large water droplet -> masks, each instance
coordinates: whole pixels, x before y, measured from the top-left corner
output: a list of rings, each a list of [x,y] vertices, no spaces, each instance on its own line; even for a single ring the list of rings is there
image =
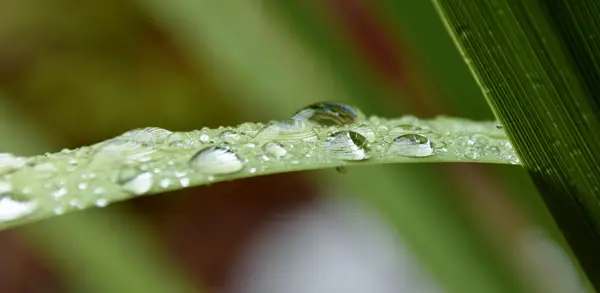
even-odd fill
[[[199,172],[205,174],[226,174],[238,172],[243,168],[243,164],[239,157],[228,147],[210,147],[198,151],[190,160],[190,165]]]
[[[357,132],[346,130],[348,131],[340,131],[329,135],[323,144],[323,146],[329,154],[333,157],[349,161],[358,161],[368,159],[370,150],[367,139]]]
[[[0,153],[0,175],[8,173],[16,169],[18,169],[26,165],[26,158],[20,157],[15,156],[9,153]]]
[[[308,106],[295,113],[292,119],[311,122],[320,126],[329,126],[351,124],[364,119],[364,114],[356,108],[345,104],[334,102],[320,102]]]
[[[416,134],[406,134],[395,138],[390,145],[388,151],[389,154],[407,157],[427,157],[433,155],[434,149],[430,140],[426,137],[422,135]]]
[[[303,140],[308,141],[317,139],[317,135],[311,127],[308,127],[304,121],[291,119],[287,119],[285,120],[271,121],[262,129],[258,132],[254,139],[264,141],[292,141]]]
[[[14,196],[9,193],[0,194],[0,221],[13,221],[30,214],[37,208],[37,203],[34,201],[19,198]]]
[[[278,159],[286,155],[287,151],[285,147],[280,143],[276,142],[268,142],[261,147],[263,151],[268,157]]]
[[[124,190],[128,192],[136,195],[140,195],[148,192],[152,188],[154,181],[154,175],[150,172],[138,173],[140,172],[136,170],[131,168],[126,168],[119,173],[119,177],[118,181],[121,186]]]

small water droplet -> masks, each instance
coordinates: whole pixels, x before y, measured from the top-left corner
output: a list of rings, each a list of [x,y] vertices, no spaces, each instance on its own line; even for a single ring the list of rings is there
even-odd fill
[[[365,160],[369,158],[370,149],[366,138],[357,132],[347,130],[336,132],[328,136],[326,140],[324,141],[323,146],[329,154],[333,157],[344,160],[353,161]]]
[[[75,207],[79,209],[83,209],[84,207],[84,205],[77,199],[72,199],[69,201],[69,205],[73,207]]]
[[[247,171],[252,174],[256,173],[257,169],[255,168],[251,168]]]
[[[360,134],[366,138],[368,142],[372,143],[373,142],[374,142],[376,138],[375,133],[372,127],[366,124],[362,124],[358,126],[350,129]]]
[[[144,128],[141,128],[128,131],[124,133],[120,136],[115,138],[116,140],[125,141],[130,141],[139,144],[149,145],[156,144],[164,142],[167,138],[172,132],[168,130],[162,128],[156,127],[148,127]]]
[[[383,125],[379,125],[377,128],[376,132],[379,136],[380,135],[387,133],[389,130],[387,126]]]
[[[51,193],[51,196],[56,199],[60,198],[66,195],[68,192],[67,188],[63,187],[61,187],[55,190]]]
[[[57,207],[56,206],[53,210],[53,213],[56,215],[62,215],[64,212],[64,208],[61,206]]]
[[[166,140],[166,143],[171,147],[178,148],[182,148],[189,147],[193,145],[193,141],[189,134],[184,132],[174,132],[170,134],[169,134]]]
[[[120,171],[118,182],[124,190],[128,192],[136,195],[140,195],[148,192],[151,188],[154,182],[154,175],[150,172],[139,173],[137,170],[129,168]]]
[[[431,131],[430,129],[410,124],[403,124],[401,125],[397,125],[389,129],[387,133],[387,140],[388,142],[399,136],[406,134],[419,134],[430,133]]]
[[[18,157],[13,155],[9,153],[0,153],[0,174],[5,174],[25,166],[26,162],[26,158],[22,157]]]
[[[87,183],[83,182],[81,184],[80,182],[77,186],[77,187],[79,190],[83,190],[87,189],[88,185]]]
[[[184,178],[180,178],[179,182],[181,187],[185,187],[189,186],[190,182],[190,179],[187,177],[182,177]]]
[[[247,139],[247,137],[243,134],[236,132],[238,131],[232,130],[224,130],[226,131],[222,131],[218,136],[218,138],[222,143],[229,144],[234,144]]]
[[[319,102],[308,106],[295,113],[292,119],[311,122],[320,126],[330,126],[352,124],[365,119],[364,116],[360,110],[354,107],[342,103],[332,102]]]
[[[199,151],[190,159],[190,165],[199,172],[205,174],[226,174],[238,172],[243,168],[243,164],[239,157],[228,147],[215,147],[206,148]]]
[[[406,134],[397,137],[393,140],[388,149],[388,153],[395,155],[407,157],[426,157],[434,155],[434,148],[430,140],[426,137],[422,135],[416,134]]]
[[[317,139],[317,133],[310,127],[308,127],[304,121],[291,119],[284,120],[270,121],[264,128],[260,130],[254,138],[255,140],[268,141],[272,140],[281,141],[292,141],[303,140],[308,141]]]
[[[96,187],[95,189],[94,187],[93,194],[96,195],[101,195],[105,193],[105,189],[102,187]]]
[[[211,141],[211,139],[209,135],[205,134],[201,134],[199,137],[199,141],[203,143],[210,143]]]
[[[23,198],[18,197],[9,193],[0,194],[0,221],[13,221],[28,215],[32,213],[37,207],[37,202]]]
[[[466,148],[464,156],[467,158],[471,159],[475,159],[481,156],[478,149],[474,147],[469,147],[467,148]]]
[[[108,200],[104,198],[99,198],[101,199],[97,199],[94,204],[95,204],[95,206],[100,208],[105,207],[108,205]]]
[[[44,162],[44,163],[37,164],[32,167],[35,171],[38,178],[47,178],[55,175],[55,173],[57,169],[54,164],[48,162]]]
[[[276,142],[268,142],[261,147],[263,151],[268,157],[277,159],[282,157],[286,155],[287,151],[285,147],[280,143]]]
[[[164,178],[159,181],[159,185],[161,188],[165,188],[165,189],[170,187],[172,184],[172,180],[169,178]]]

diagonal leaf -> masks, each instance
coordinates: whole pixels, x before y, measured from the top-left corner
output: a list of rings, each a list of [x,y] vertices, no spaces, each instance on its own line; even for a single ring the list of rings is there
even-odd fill
[[[600,170],[598,166],[600,155],[593,150],[600,148],[600,137],[596,134],[600,127],[598,95],[600,91],[597,78],[600,74],[598,54],[598,30],[594,17],[600,15],[600,7],[597,1],[565,1],[557,0],[535,1],[511,1],[507,0],[487,1],[434,0],[436,5],[498,118],[503,124],[520,157],[536,184],[553,216],[590,280],[596,288],[600,288],[600,255],[596,252],[600,244]]]

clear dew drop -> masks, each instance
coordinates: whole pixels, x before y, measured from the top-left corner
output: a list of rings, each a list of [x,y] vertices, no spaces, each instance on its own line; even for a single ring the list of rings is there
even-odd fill
[[[481,156],[480,152],[479,152],[478,148],[474,147],[467,147],[465,150],[464,156],[469,159],[475,159]]]
[[[99,198],[101,199],[97,199],[94,203],[95,206],[100,208],[105,207],[108,205],[108,200],[104,198]]]
[[[426,157],[434,155],[434,148],[430,140],[426,137],[422,135],[418,134],[406,134],[397,137],[393,140],[388,149],[388,154],[406,157]]]
[[[504,128],[502,124],[498,121],[497,123],[496,121],[495,127],[498,129],[503,129]]]
[[[368,159],[370,150],[367,139],[362,135],[353,131],[346,130],[333,133],[327,137],[323,144],[324,149],[328,152],[330,156],[340,159],[350,161],[359,161]]]
[[[296,112],[292,118],[293,120],[307,121],[320,126],[330,126],[351,124],[365,119],[364,114],[359,109],[342,103],[332,102],[321,102],[312,104]]]
[[[147,127],[143,128],[131,130],[124,133],[120,136],[116,138],[117,140],[128,141],[140,144],[156,144],[164,142],[172,132],[168,130],[162,128],[156,127]]]
[[[37,203],[35,201],[23,199],[14,196],[10,193],[0,194],[0,221],[13,221],[28,215],[35,211],[37,207]]]
[[[166,143],[169,147],[180,148],[184,148],[193,145],[193,142],[191,137],[187,133],[183,132],[174,132],[170,134],[169,134],[167,138],[166,139]]]
[[[234,144],[240,142],[246,141],[248,139],[246,135],[234,130],[224,130],[218,135],[218,139],[223,143],[228,144]]]
[[[243,164],[237,154],[228,147],[219,147],[215,146],[206,148],[199,151],[190,159],[190,166],[200,173],[207,174],[226,174],[235,173],[239,171],[243,168]]]
[[[300,140],[311,141],[317,139],[317,133],[303,121],[291,119],[271,121],[262,129],[258,132],[254,138],[255,140],[266,141],[296,141]]]
[[[145,161],[152,154],[157,151],[156,149],[140,146],[136,141],[112,139],[96,145],[93,153],[94,159],[100,163],[104,163],[108,160],[115,161],[121,161],[125,159],[129,161]]]
[[[387,133],[387,137],[388,137],[387,141],[390,141],[399,136],[406,134],[421,134],[430,133],[432,129],[425,128],[418,126],[410,124],[400,124],[402,125],[397,125],[389,129]]]
[[[26,163],[26,158],[22,157],[18,157],[13,155],[9,153],[0,153],[0,175],[8,173],[12,171],[23,167]]]
[[[359,126],[351,128],[351,130],[356,132],[360,134],[365,137],[367,141],[371,143],[375,141],[376,137],[375,132],[372,127],[366,124],[360,124]]]
[[[284,156],[288,153],[285,147],[281,143],[275,142],[268,142],[262,146],[262,149],[266,156],[270,157],[271,158],[278,159]]]
[[[139,173],[136,169],[126,168],[119,173],[119,177],[118,182],[121,185],[122,189],[132,194],[139,195],[147,193],[152,187],[154,183],[154,176],[151,172],[147,172]]]

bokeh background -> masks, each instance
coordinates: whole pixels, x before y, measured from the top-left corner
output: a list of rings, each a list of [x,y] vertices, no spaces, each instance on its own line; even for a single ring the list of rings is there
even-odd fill
[[[447,282],[477,282],[476,277],[451,272],[467,268],[457,258],[477,259],[484,254],[492,263],[534,292],[584,292],[584,285],[563,241],[525,172],[516,166],[460,164],[411,165],[350,168],[345,175],[326,170],[251,178],[136,199],[95,210],[78,212],[31,225],[0,232],[0,293],[66,292],[228,292],[232,293],[335,292],[444,292]],[[430,1],[299,0],[229,1],[178,0],[103,0],[23,0],[0,2],[0,151],[29,156],[96,143],[134,128],[153,126],[179,131],[285,118],[309,103],[326,100],[341,101],[360,107],[366,114],[392,117],[408,114],[423,117],[450,115],[482,120],[495,120],[485,100]],[[384,208],[372,201],[383,194],[398,200]],[[472,243],[473,247],[453,247],[453,243]]]

